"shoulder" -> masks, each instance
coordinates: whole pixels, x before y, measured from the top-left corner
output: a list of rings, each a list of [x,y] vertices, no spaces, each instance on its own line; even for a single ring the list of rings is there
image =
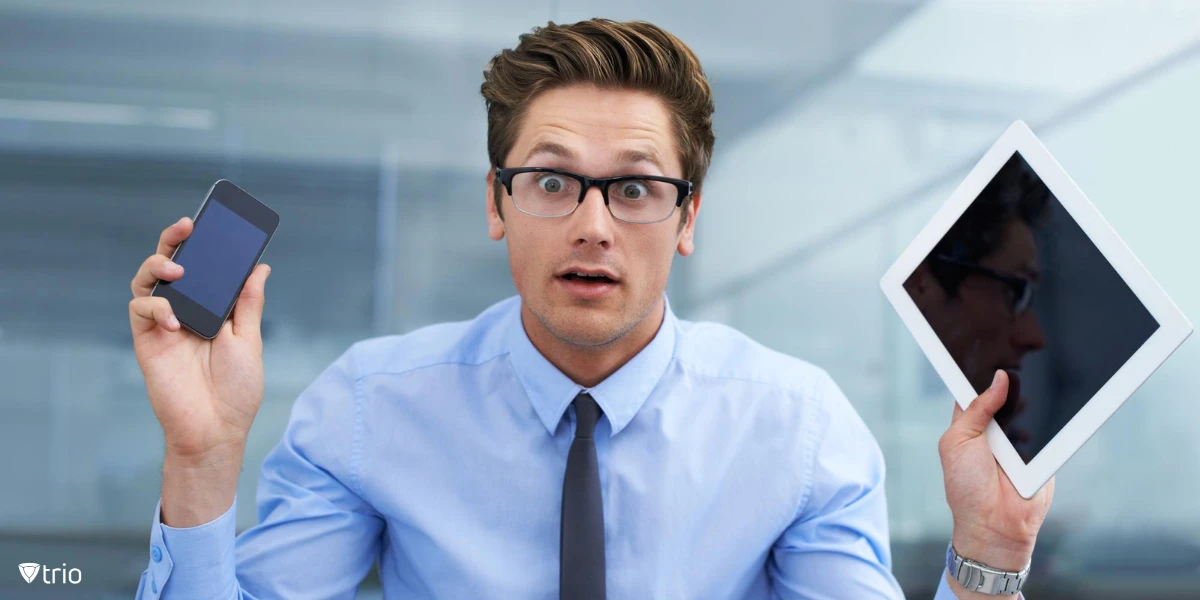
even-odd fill
[[[350,362],[356,379],[382,374],[400,374],[432,366],[449,364],[474,365],[485,363],[507,352],[504,335],[511,311],[519,309],[519,298],[514,296],[492,305],[471,320],[440,323],[423,327],[404,334],[377,337],[356,342],[342,358]]]
[[[740,331],[726,325],[712,322],[695,322],[678,320],[679,334],[677,358],[682,366],[691,373],[708,378],[739,381],[774,389],[808,400],[821,401],[828,393],[841,394],[830,376],[824,369],[804,360],[767,347]]]

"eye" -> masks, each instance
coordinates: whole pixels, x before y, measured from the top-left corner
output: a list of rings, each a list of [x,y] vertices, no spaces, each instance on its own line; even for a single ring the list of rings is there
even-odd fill
[[[554,174],[547,174],[538,179],[538,186],[545,192],[555,194],[561,192],[566,186],[564,179],[562,176]]]
[[[638,181],[627,181],[619,183],[618,198],[629,200],[635,200],[642,199],[648,195],[650,190],[644,182]]]

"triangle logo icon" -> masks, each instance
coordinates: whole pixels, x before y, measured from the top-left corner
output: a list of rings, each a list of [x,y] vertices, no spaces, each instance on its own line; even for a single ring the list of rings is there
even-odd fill
[[[22,563],[18,565],[19,571],[27,583],[31,583],[37,575],[41,565],[37,563]]]

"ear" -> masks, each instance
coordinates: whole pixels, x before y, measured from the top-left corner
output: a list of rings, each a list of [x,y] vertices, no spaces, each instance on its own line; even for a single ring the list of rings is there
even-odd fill
[[[486,184],[486,191],[485,195],[486,205],[486,214],[489,237],[496,241],[502,240],[505,234],[503,219],[496,207],[494,193],[494,188],[496,184],[495,177],[495,170],[489,168],[485,178]]]
[[[694,251],[694,235],[695,227],[701,202],[701,193],[697,191],[693,193],[692,197],[688,200],[682,208],[688,211],[687,221],[679,231],[678,243],[677,247],[678,251],[681,256],[690,256]]]

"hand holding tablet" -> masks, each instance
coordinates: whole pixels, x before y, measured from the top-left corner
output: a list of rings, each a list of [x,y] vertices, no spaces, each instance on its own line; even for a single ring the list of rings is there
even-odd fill
[[[1008,373],[1008,397],[985,432],[994,456],[1022,497],[1031,498],[1043,485],[1184,340],[1193,328],[1087,198],[1024,123],[1017,121],[997,141],[881,280],[883,291],[958,402],[964,408],[989,387],[997,369]]]

